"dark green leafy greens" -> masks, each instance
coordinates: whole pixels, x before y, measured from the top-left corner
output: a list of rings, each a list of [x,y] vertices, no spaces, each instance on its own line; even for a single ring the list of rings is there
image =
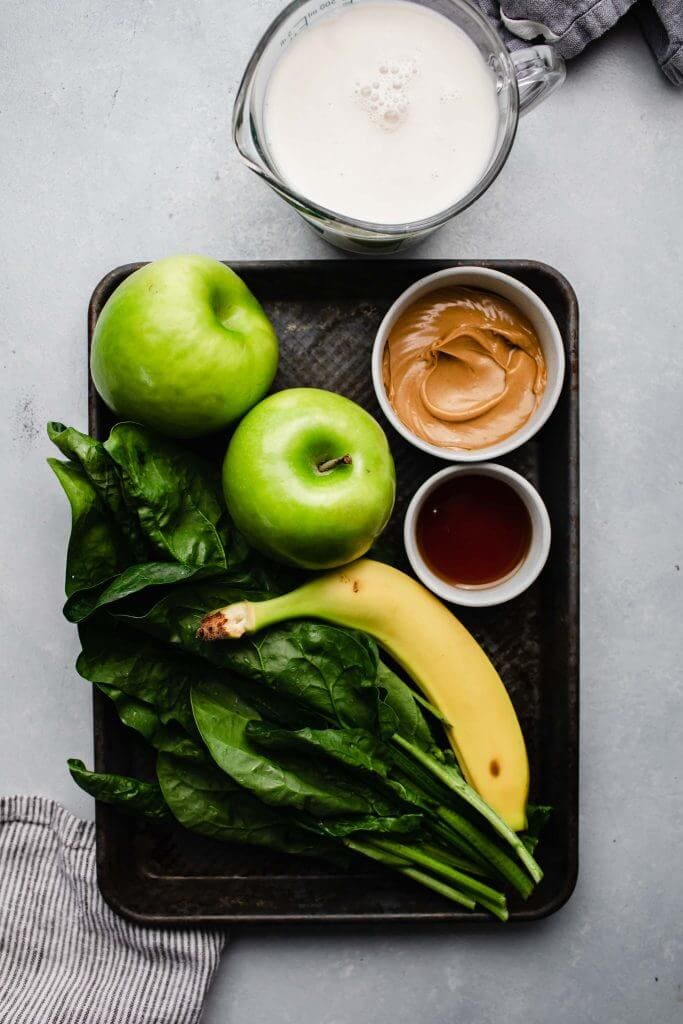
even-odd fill
[[[294,820],[285,813],[267,806],[237,785],[231,778],[210,763],[192,764],[167,754],[160,754],[157,760],[157,775],[163,796],[174,817],[184,827],[209,837],[225,841],[262,846],[290,853],[317,857],[344,862],[348,859],[332,844],[299,827]]]
[[[148,561],[149,548],[134,510],[129,506],[115,465],[101,442],[72,428],[56,422],[50,422],[47,427],[48,437],[71,462],[81,468],[110,516],[113,524],[121,532],[127,543],[130,563]]]
[[[268,805],[286,807],[304,814],[310,819],[342,819],[344,832],[371,829],[406,832],[415,830],[421,821],[419,815],[412,814],[402,815],[398,807],[364,782],[341,769],[337,771],[324,760],[315,761],[289,748],[282,753],[269,748],[266,755],[251,739],[249,728],[258,722],[259,714],[226,686],[202,683],[192,687],[192,704],[196,722],[203,740],[213,759],[225,773]],[[327,829],[334,827],[328,821]]]
[[[79,629],[82,648],[76,667],[80,674],[93,683],[114,686],[128,695],[154,706],[161,714],[164,722],[174,718],[192,736],[198,736],[191,709],[190,690],[193,684],[200,681],[223,683],[227,685],[266,718],[285,726],[295,727],[304,721],[314,725],[320,723],[315,715],[306,716],[276,693],[250,680],[190,655],[182,650],[161,644],[157,639],[131,629],[120,620],[102,618],[96,621],[83,623]]]
[[[131,814],[140,815],[150,820],[158,822],[170,820],[171,814],[158,784],[118,775],[89,771],[81,760],[69,758],[68,767],[73,779],[83,790],[102,802],[114,805],[121,810]]]
[[[175,723],[165,723],[155,707],[131,697],[114,687],[99,683],[96,688],[112,701],[122,723],[140,734],[150,746],[157,750],[175,754],[180,757],[196,760],[204,758],[203,751],[191,736]]]
[[[54,459],[48,461],[67,497],[71,508],[72,524],[67,556],[65,587],[66,597],[70,600],[84,592],[90,592],[115,578],[126,566],[127,552],[122,538],[114,531],[96,491],[83,470],[75,464]]]
[[[76,783],[98,799],[159,821],[172,819],[205,836],[323,858],[345,865],[360,855],[374,859],[466,907],[481,906],[502,919],[508,917],[504,895],[493,886],[505,881],[526,898],[540,872],[531,856],[549,808],[529,808],[529,827],[523,836],[512,835],[468,787],[448,749],[441,749],[440,715],[379,658],[375,643],[363,633],[317,622],[294,621],[233,643],[205,644],[196,639],[197,628],[207,609],[287,591],[300,582],[301,573],[278,567],[250,550],[230,522],[222,497],[218,467],[135,424],[119,424],[104,444],[59,423],[50,423],[47,433],[69,462],[50,461],[72,505],[72,532],[68,550],[65,616],[79,625],[82,651],[76,668],[112,702],[121,721],[157,752],[157,783],[87,771],[80,761],[69,762]]]
[[[276,628],[234,645],[234,649],[223,652],[232,669],[250,678],[258,680],[304,709],[318,714],[325,720],[349,727],[368,727],[373,722],[376,712],[373,684],[377,674],[378,658],[375,644],[364,634],[320,623],[293,622],[283,628]]]
[[[116,465],[127,502],[135,509],[142,530],[150,543],[164,558],[197,567],[214,566],[228,569],[244,562],[247,556],[247,545],[231,525],[223,502],[218,469],[176,444],[151,435],[149,431],[135,423],[121,423],[114,427],[103,447]]]
[[[538,844],[542,832],[549,820],[552,814],[552,807],[545,805],[533,805],[529,804],[527,808],[527,827],[520,837],[522,841],[531,854],[533,854]]]
[[[141,641],[133,634],[114,622],[108,630],[102,623],[85,623],[79,631],[83,648],[76,665],[79,673],[97,686],[99,690],[112,700],[122,722],[140,734],[153,748],[195,760],[202,759],[203,754],[191,709],[189,691],[192,679],[197,677],[194,663],[188,658],[172,656],[171,652],[145,638]]]
[[[169,587],[179,583],[234,572],[238,574],[250,555],[245,543],[230,522],[222,500],[218,470],[169,440],[161,439],[137,424],[118,424],[105,445],[59,422],[48,423],[48,436],[70,461],[49,460],[72,505],[72,534],[67,558],[66,617],[73,622],[81,622],[101,608],[121,602],[150,588]]]
[[[222,571],[219,567],[205,566],[198,567],[179,563],[155,562],[130,566],[125,569],[102,589],[79,592],[70,597],[64,608],[65,618],[76,624],[86,620],[96,611],[140,593],[151,587],[168,587],[176,584],[217,575]]]
[[[382,780],[388,777],[392,767],[391,757],[387,747],[374,735],[362,729],[320,729],[303,728],[295,731],[280,728],[267,722],[251,720],[246,729],[247,738],[268,751],[298,752],[317,760],[321,755],[334,761],[346,768],[369,775],[378,775]]]
[[[395,673],[379,660],[376,680],[377,692],[378,733],[386,738],[398,734],[421,749],[433,753],[441,759],[442,755],[434,740],[432,733],[421,709],[421,702],[417,700],[418,695]]]

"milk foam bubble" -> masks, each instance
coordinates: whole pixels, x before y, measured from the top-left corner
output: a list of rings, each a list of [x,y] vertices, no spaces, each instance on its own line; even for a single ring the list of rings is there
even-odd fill
[[[372,122],[387,131],[396,130],[407,118],[411,100],[410,87],[412,81],[419,73],[418,62],[412,58],[398,57],[394,59],[384,57],[380,60],[377,66],[370,75],[356,80],[355,87],[355,95],[361,107],[369,116]]]

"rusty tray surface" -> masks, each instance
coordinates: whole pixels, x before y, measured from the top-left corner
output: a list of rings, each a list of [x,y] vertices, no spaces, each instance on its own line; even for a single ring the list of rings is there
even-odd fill
[[[528,261],[376,260],[229,262],[261,301],[281,340],[281,361],[274,388],[308,385],[339,391],[367,408],[386,427],[398,474],[398,496],[387,535],[400,543],[405,507],[421,482],[446,464],[411,447],[386,423],[376,403],[370,375],[370,353],[377,328],[388,307],[409,284],[441,268],[463,265],[492,267],[520,279],[545,301],[558,323],[566,350],[567,368],[563,391],[553,415],[535,438],[500,461],[523,474],[538,488],[548,507],[553,531],[550,558],[538,581],[523,595],[504,605],[487,609],[453,609],[489,653],[507,686],[521,722],[529,751],[532,801],[552,804],[555,811],[537,852],[546,876],[527,902],[510,897],[510,921],[543,918],[561,907],[573,892],[578,868],[578,743],[579,657],[578,576],[579,489],[578,436],[578,309],[575,294],[564,277],[548,265]],[[105,900],[120,914],[148,924],[345,921],[372,922],[396,920],[473,922],[490,921],[489,915],[458,910],[453,904],[389,871],[373,866],[350,875],[307,859],[208,840],[176,827],[152,827],[98,802],[96,815],[98,881]],[[150,751],[119,721],[109,701],[94,688],[95,769],[133,775],[150,769]],[[140,263],[111,270],[94,290],[89,307],[89,348],[96,319],[110,294]],[[89,380],[89,428],[94,437],[105,438],[114,421]]]

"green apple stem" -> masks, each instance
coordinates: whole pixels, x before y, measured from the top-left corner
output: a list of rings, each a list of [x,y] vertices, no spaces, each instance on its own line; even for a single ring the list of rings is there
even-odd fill
[[[352,457],[348,454],[345,455],[324,461],[317,465],[317,471],[321,474],[326,474],[340,465],[352,465]]]

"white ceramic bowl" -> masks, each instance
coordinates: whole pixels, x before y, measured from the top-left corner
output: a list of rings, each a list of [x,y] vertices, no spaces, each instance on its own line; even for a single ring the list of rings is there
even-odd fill
[[[400,295],[387,312],[377,332],[372,355],[372,375],[374,388],[380,405],[386,417],[396,430],[413,445],[434,456],[451,462],[477,462],[499,457],[517,448],[533,437],[552,413],[562,389],[565,367],[564,347],[557,323],[547,307],[533,291],[513,277],[493,269],[469,266],[444,269],[419,280]],[[383,381],[383,355],[386,342],[393,325],[406,308],[428,292],[454,285],[478,288],[498,294],[514,303],[530,320],[540,341],[547,367],[547,383],[539,405],[524,426],[503,441],[477,450],[447,449],[418,438],[399,418],[388,399]]]
[[[551,535],[550,519],[545,505],[535,488],[517,473],[503,466],[492,464],[449,467],[431,476],[415,493],[407,510],[404,523],[404,543],[411,566],[422,583],[443,600],[462,606],[483,607],[498,605],[517,597],[535,581],[546,563],[550,547]],[[432,572],[420,554],[416,536],[416,525],[419,512],[429,495],[445,481],[459,474],[486,475],[507,483],[524,502],[531,520],[531,540],[528,552],[518,569],[502,581],[475,588],[457,586],[449,583]]]

